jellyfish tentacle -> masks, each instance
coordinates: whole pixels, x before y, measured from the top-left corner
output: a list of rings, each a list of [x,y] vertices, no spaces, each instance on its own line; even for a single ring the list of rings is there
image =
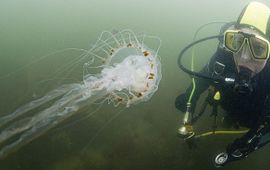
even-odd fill
[[[77,84],[77,86],[71,90],[60,99],[53,104],[48,108],[44,110],[32,117],[27,118],[19,121],[7,128],[3,130],[0,134],[0,143],[2,143],[14,136],[22,133],[19,138],[12,143],[7,145],[3,146],[0,151],[0,158],[4,157],[8,154],[13,151],[37,137],[41,135],[45,132],[59,124],[61,122],[70,117],[79,110],[79,108],[92,103],[102,96],[106,95],[106,89],[96,89],[91,92],[86,93],[85,85]]]
[[[4,126],[5,125],[11,121],[28,112],[58,97],[65,94],[68,91],[74,87],[74,84],[70,84],[68,85],[63,85],[49,92],[44,96],[40,98],[30,102],[20,107],[10,114],[6,115],[7,116],[0,117],[0,127]]]

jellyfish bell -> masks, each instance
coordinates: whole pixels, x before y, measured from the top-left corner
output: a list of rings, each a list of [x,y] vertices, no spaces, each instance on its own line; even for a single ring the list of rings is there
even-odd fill
[[[62,68],[71,68],[63,74],[69,74],[76,68],[83,68],[83,77],[81,82],[76,81],[72,82],[73,79],[69,79],[69,83],[60,84],[41,97],[31,101],[18,108],[13,112],[4,116],[0,117],[0,128],[2,128],[0,132],[0,157],[4,157],[21,147],[73,115],[81,108],[99,101],[113,103],[115,107],[121,104],[127,107],[140,102],[149,100],[157,89],[161,78],[161,66],[158,54],[160,46],[160,39],[157,37],[148,36],[144,34],[136,34],[130,30],[124,30],[114,33],[105,30],[98,39],[94,46],[88,50],[78,50],[84,52]],[[57,78],[58,70],[54,75],[53,79]],[[148,44],[147,40],[151,40]]]

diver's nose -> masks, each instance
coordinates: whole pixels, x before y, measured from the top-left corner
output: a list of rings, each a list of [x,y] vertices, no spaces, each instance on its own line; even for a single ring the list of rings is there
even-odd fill
[[[243,46],[241,51],[240,58],[245,61],[249,61],[251,58],[251,52],[249,47],[247,43],[246,42]]]

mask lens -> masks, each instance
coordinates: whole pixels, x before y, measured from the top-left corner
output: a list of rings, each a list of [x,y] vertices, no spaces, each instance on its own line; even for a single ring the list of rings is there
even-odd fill
[[[244,37],[243,35],[236,32],[226,32],[225,35],[225,47],[234,52],[237,52],[241,47],[244,41]]]
[[[268,43],[264,40],[254,37],[250,37],[250,44],[253,54],[256,59],[267,59],[268,55]]]

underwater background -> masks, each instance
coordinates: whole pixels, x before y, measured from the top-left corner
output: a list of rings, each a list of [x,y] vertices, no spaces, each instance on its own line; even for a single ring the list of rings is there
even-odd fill
[[[107,104],[88,106],[69,119],[0,161],[0,170],[27,170],[31,169],[42,170],[131,170],[144,169],[167,170],[190,170],[215,169],[213,162],[215,155],[220,152],[239,135],[219,135],[206,137],[196,141],[197,147],[190,149],[177,135],[177,130],[181,123],[182,114],[174,106],[174,101],[177,96],[185,91],[191,81],[190,77],[178,68],[177,61],[178,55],[181,49],[191,42],[197,29],[204,24],[216,21],[235,21],[243,8],[250,0],[206,0],[202,1],[194,0],[75,0],[1,0],[0,5],[0,116],[11,112],[43,91],[41,87],[36,84],[44,78],[40,75],[53,72],[55,68],[54,64],[60,65],[65,62],[64,57],[78,54],[66,52],[60,53],[58,60],[56,54],[52,55],[44,62],[38,58],[60,50],[70,48],[89,49],[96,41],[101,32],[105,30],[120,30],[128,28],[136,32],[143,32],[148,35],[158,36],[162,41],[162,45],[159,51],[162,67],[162,77],[158,90],[149,101],[137,104],[123,110],[124,106],[116,107]],[[270,146],[266,145],[243,160],[230,163],[221,169],[270,170],[269,158]],[[206,63],[215,50],[216,42],[210,42],[196,47],[196,55],[195,62],[197,70]],[[204,116],[194,128],[199,131],[210,131],[213,120],[210,116],[211,108],[208,108]],[[202,30],[197,38],[218,34],[221,24],[213,24]],[[190,63],[190,58],[186,55],[184,60],[186,64]],[[260,1],[269,6],[270,1]],[[88,115],[96,110],[92,116]],[[202,103],[201,99],[198,104]]]

